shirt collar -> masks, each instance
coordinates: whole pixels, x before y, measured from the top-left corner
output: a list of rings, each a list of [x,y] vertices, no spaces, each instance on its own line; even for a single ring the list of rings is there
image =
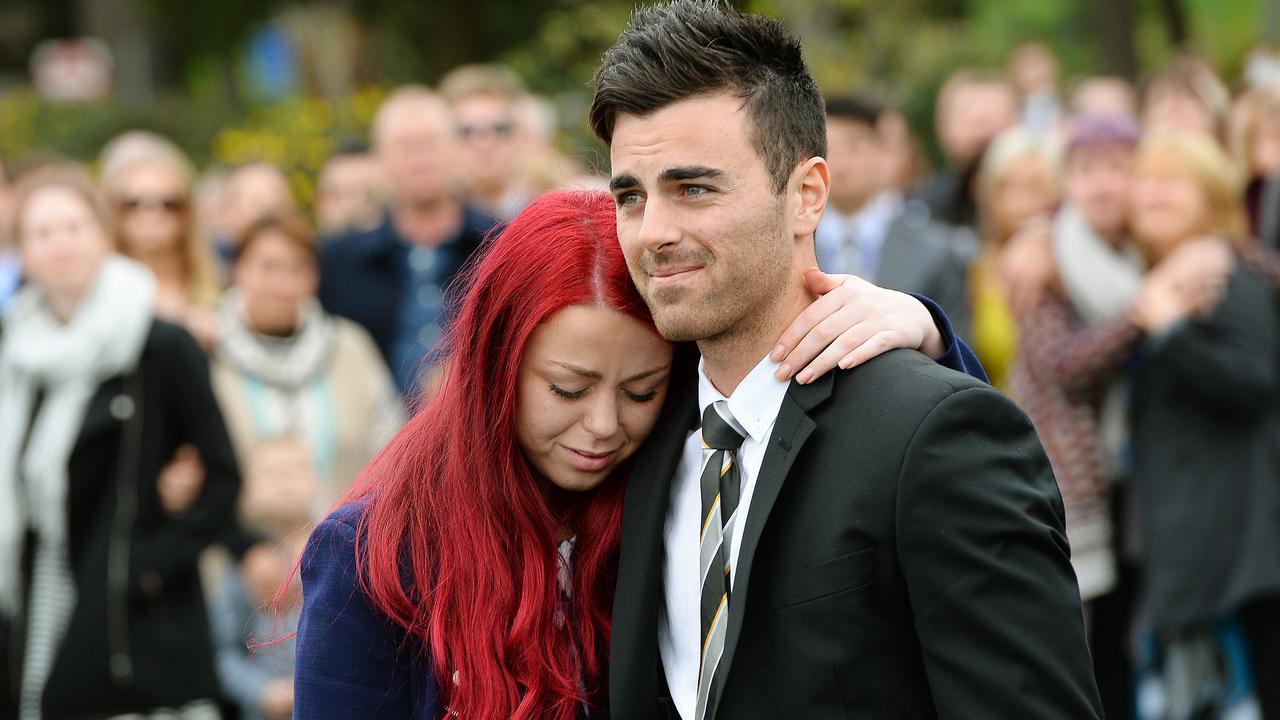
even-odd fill
[[[775,421],[791,381],[778,381],[774,375],[779,365],[766,356],[747,375],[727,399],[714,386],[705,371],[705,360],[700,358],[698,379],[699,418],[709,405],[726,399],[735,429],[743,431],[758,443],[764,443]]]

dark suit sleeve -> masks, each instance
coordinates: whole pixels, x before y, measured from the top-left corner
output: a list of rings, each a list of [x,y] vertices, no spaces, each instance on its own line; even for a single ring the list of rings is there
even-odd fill
[[[946,351],[936,362],[946,368],[967,374],[984,382],[989,382],[988,376],[975,354],[960,338],[954,331],[948,316],[938,304],[928,297],[914,293],[908,293],[921,302],[930,313],[941,336]]]
[[[1257,413],[1270,406],[1277,387],[1277,323],[1274,291],[1253,274],[1237,272],[1231,276],[1224,300],[1207,321],[1181,322],[1156,343],[1150,362],[1157,362],[1177,379],[1186,394],[1206,406],[1236,418],[1241,413]]]
[[[1102,716],[1085,637],[1079,590],[1069,559],[1062,503],[1050,466],[1028,419],[1005,396],[990,388],[970,388],[945,397],[923,420],[910,442],[899,482],[896,522],[898,553],[935,707],[940,719],[1015,718],[1022,720],[1085,720]]]
[[[185,513],[136,538],[132,552],[132,588],[144,591],[143,583],[156,577],[163,582],[176,573],[188,572],[194,567],[202,550],[219,539],[233,518],[240,482],[238,467],[230,439],[212,390],[208,363],[203,350],[187,332],[175,326],[159,326],[157,332],[158,361],[152,365],[160,366],[163,396],[166,403],[167,421],[173,424],[177,442],[193,444],[199,452],[204,474],[204,482],[196,499]]]
[[[376,611],[358,583],[356,557],[356,530],[351,523],[331,516],[317,527],[307,543],[300,565],[303,588],[303,605],[297,629],[294,720],[384,720],[427,719],[441,716],[434,698],[414,698],[410,672],[429,672],[425,662],[415,662],[409,655],[404,636],[386,616]]]

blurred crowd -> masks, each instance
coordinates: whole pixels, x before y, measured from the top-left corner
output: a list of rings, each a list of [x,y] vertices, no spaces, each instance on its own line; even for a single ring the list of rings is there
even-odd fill
[[[406,85],[391,92],[376,115],[366,147],[343,148],[323,166],[313,208],[300,207],[282,170],[266,162],[201,170],[165,137],[138,130],[111,140],[91,168],[55,162],[0,176],[0,566],[0,717],[114,717],[146,696],[173,718],[286,718],[292,707],[290,632],[301,600],[292,570],[308,532],[432,386],[454,278],[492,230],[545,189],[607,185],[556,148],[557,114],[506,66],[459,67],[433,88]],[[997,384],[1019,402],[1036,425],[1059,480],[1098,678],[1109,717],[1151,719],[1280,717],[1280,110],[1280,55],[1262,48],[1249,56],[1244,77],[1228,82],[1198,56],[1181,56],[1140,85],[1105,75],[1063,83],[1054,55],[1042,44],[1017,47],[1006,68],[957,69],[937,95],[934,133],[944,161],[933,169],[905,114],[875,95],[831,95],[827,100],[832,195],[815,239],[821,268],[937,299]]]

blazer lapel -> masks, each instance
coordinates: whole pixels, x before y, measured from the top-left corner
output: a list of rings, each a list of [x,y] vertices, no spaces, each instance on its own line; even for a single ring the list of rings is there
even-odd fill
[[[729,616],[724,649],[720,662],[723,667],[723,673],[715,703],[717,708],[730,676],[732,662],[741,632],[746,604],[737,598],[747,598],[754,556],[769,515],[780,493],[790,469],[816,425],[807,413],[831,395],[835,375],[828,373],[807,385],[792,383],[788,389],[776,420],[756,482],[741,542],[731,598],[729,604]]]
[[[638,452],[629,475],[624,504],[619,564],[613,613],[613,629],[610,658],[611,695],[615,718],[639,711],[635,717],[648,717],[643,708],[658,701],[658,615],[661,604],[664,529],[670,500],[670,489],[684,443],[697,421],[697,393],[695,387],[672,388],[667,405],[652,434]]]

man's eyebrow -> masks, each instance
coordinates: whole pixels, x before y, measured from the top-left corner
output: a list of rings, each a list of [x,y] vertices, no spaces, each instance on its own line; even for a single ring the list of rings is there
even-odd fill
[[[639,186],[639,181],[634,175],[624,174],[610,178],[609,188],[611,192],[616,192],[620,190]]]
[[[682,166],[665,169],[659,177],[659,182],[666,183],[700,179],[719,179],[724,177],[725,173],[721,170],[704,166]]]

